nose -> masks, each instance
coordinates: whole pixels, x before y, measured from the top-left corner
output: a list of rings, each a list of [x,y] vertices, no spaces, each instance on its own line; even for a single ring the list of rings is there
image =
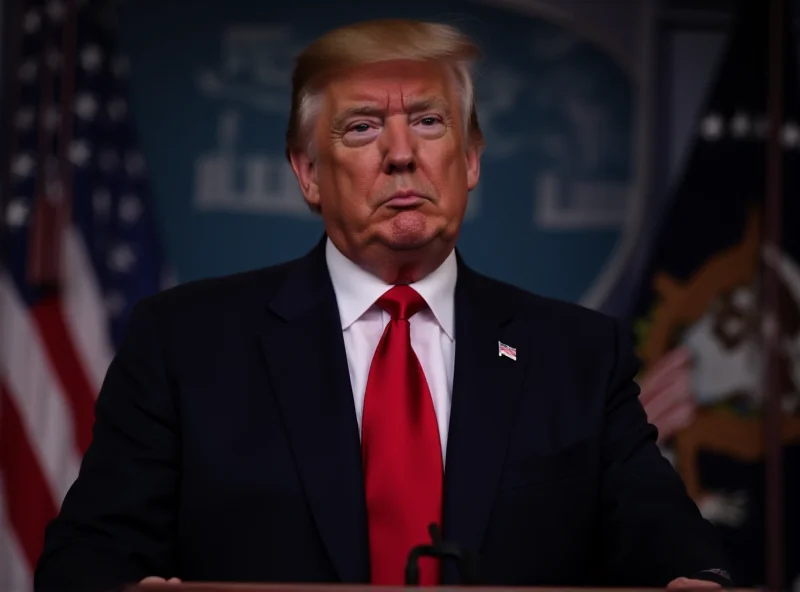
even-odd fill
[[[416,139],[404,116],[387,118],[381,138],[383,155],[384,169],[385,174],[393,174],[407,172],[412,172],[417,168],[416,145]]]

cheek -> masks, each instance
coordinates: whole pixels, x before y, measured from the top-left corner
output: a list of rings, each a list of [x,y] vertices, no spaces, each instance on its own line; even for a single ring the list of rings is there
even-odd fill
[[[332,163],[332,180],[340,193],[345,191],[347,195],[341,196],[345,199],[366,193],[371,189],[381,169],[379,159],[366,150],[361,153],[342,155]]]
[[[450,148],[433,151],[425,158],[420,160],[424,163],[424,170],[426,174],[439,191],[440,196],[451,199],[459,194],[466,185],[466,167],[464,155],[457,149]]]

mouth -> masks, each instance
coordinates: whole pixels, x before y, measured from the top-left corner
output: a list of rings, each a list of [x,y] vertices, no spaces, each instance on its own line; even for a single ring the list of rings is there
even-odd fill
[[[402,191],[398,191],[387,199],[382,205],[392,208],[410,208],[418,206],[429,200],[426,197],[415,191],[406,190]]]

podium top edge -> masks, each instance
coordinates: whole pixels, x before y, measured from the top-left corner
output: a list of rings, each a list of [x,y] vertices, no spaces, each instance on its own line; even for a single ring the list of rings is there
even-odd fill
[[[334,583],[328,584],[269,584],[247,583],[189,582],[185,583],[133,585],[125,588],[123,592],[408,592],[410,588],[401,586],[378,586]],[[608,587],[536,587],[482,586],[459,587],[455,586],[442,586],[440,587],[424,587],[425,592],[464,592],[468,590],[472,592],[519,592],[523,590],[534,592],[663,592],[666,588],[648,588],[632,587],[628,588]],[[725,592],[768,592],[766,588],[727,588]],[[679,592],[691,592],[692,588],[684,588]],[[708,588],[704,588],[702,592],[708,592]]]

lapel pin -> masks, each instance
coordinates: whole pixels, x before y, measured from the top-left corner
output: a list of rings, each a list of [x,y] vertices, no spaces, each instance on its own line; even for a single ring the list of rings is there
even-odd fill
[[[516,349],[508,345],[498,341],[498,345],[499,357],[505,356],[515,362],[517,357]]]

